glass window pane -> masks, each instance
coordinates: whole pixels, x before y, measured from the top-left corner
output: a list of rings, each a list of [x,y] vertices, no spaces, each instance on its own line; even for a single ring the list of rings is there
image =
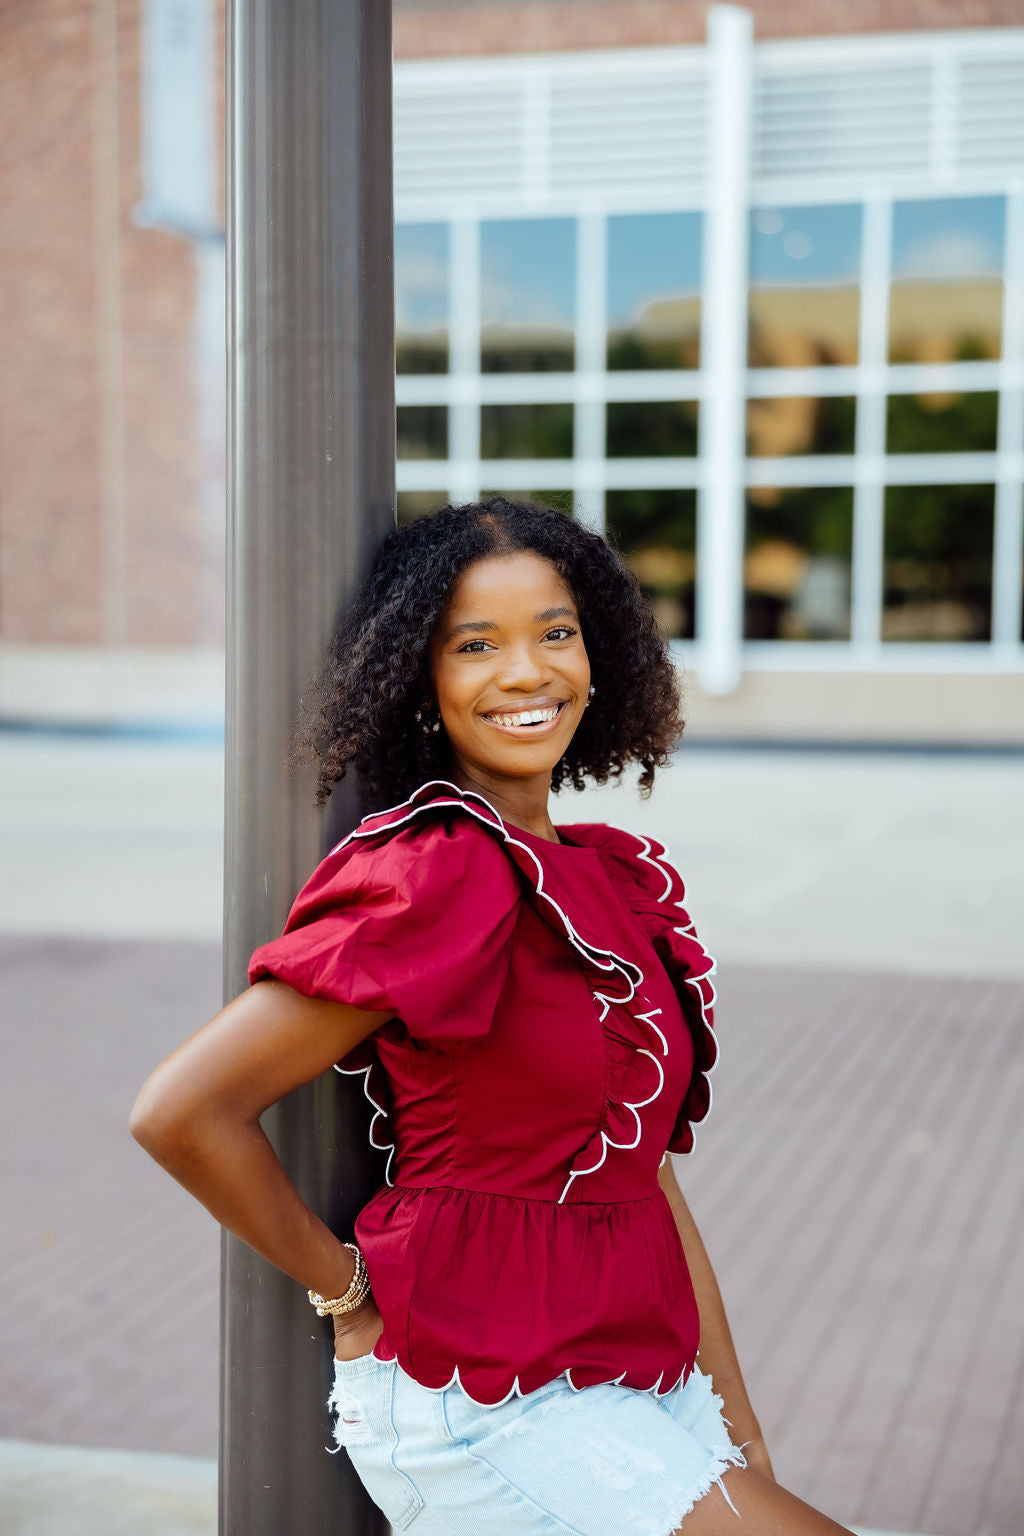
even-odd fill
[[[446,224],[398,224],[395,229],[396,367],[398,374],[430,374],[447,372],[449,337],[449,230]]]
[[[699,357],[702,218],[698,212],[620,215],[608,219],[607,318],[607,365],[610,370],[625,369],[698,368]]]
[[[481,410],[481,458],[506,458],[521,459],[544,458],[571,458],[573,453],[574,409],[569,403],[515,405],[484,405]]]
[[[883,640],[894,641],[984,641],[990,639],[994,516],[994,487],[990,485],[932,486],[888,487],[885,496]]]
[[[434,491],[398,492],[397,499],[397,525],[402,526],[418,517],[428,514],[447,504],[447,498],[444,492]]]
[[[858,204],[817,207],[760,208],[752,213],[749,315],[749,364],[774,367],[854,364],[858,355],[861,210]]]
[[[636,575],[662,632],[669,637],[691,639],[694,635],[694,590],[696,570],[696,491],[686,489],[612,490],[606,493],[606,526],[611,542]]]
[[[489,221],[481,224],[481,368],[483,372],[571,371],[574,365],[575,297],[575,220],[565,218]]]
[[[440,405],[423,406],[405,406],[397,408],[397,458],[402,459],[444,459],[448,454],[448,408]]]
[[[608,458],[654,456],[694,457],[697,453],[698,423],[698,402],[657,401],[653,402],[617,402],[606,405],[606,454]]]
[[[747,453],[752,456],[783,456],[809,454],[853,454],[855,446],[856,401],[854,397],[780,397],[749,400],[747,406]]]
[[[887,403],[887,430],[886,449],[890,453],[988,452],[996,449],[998,413],[998,394],[994,392],[938,393],[889,396]]]
[[[975,197],[901,202],[893,205],[892,274],[889,320],[889,356],[895,362],[923,362],[998,358],[1001,352],[1002,280],[1005,208],[1001,197]]]
[[[494,496],[500,496],[514,502],[531,502],[563,513],[569,516],[574,516],[574,498],[572,490],[553,490],[521,491],[483,490],[480,494],[480,500],[484,501]]]
[[[747,495],[744,571],[744,638],[752,640],[847,640],[850,635],[850,594],[853,514],[853,489],[842,487],[786,489],[756,486]]]

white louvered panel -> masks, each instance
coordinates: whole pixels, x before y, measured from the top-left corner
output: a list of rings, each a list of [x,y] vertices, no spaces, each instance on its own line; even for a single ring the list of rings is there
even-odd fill
[[[688,71],[624,73],[615,79],[575,77],[565,82],[553,81],[550,105],[550,185],[556,194],[582,190],[657,196],[669,188],[678,193],[700,192],[704,185],[707,147],[707,96],[703,72]]]
[[[894,175],[899,178],[923,174],[929,165],[930,139],[931,70],[928,64],[867,65],[859,60],[847,67],[836,66],[789,70],[775,63],[771,69],[759,70],[755,90],[753,166],[755,181],[817,181],[834,176]]]
[[[999,59],[995,56],[967,59],[961,62],[959,88],[959,129],[957,149],[958,166],[963,172],[991,168],[1024,170],[1024,55],[1018,53],[1016,57]]]
[[[445,199],[465,197],[516,198],[521,194],[524,176],[523,129],[525,111],[524,90],[518,79],[487,86],[464,84],[455,91],[447,80],[432,88],[417,80],[416,87],[396,90],[394,154],[395,158],[395,199],[398,206],[413,206],[424,202],[444,205]]]

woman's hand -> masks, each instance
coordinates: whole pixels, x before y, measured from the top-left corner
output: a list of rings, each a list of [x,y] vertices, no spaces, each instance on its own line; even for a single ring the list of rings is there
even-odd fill
[[[335,1357],[345,1362],[371,1353],[383,1330],[383,1321],[371,1295],[352,1312],[334,1317]]]

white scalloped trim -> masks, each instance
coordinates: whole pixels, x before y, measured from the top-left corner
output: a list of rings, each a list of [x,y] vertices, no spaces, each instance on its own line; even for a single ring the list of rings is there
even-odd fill
[[[593,994],[600,1007],[599,1022],[603,1022],[612,1004],[627,1004],[635,997],[644,980],[644,973],[635,963],[621,958],[614,952],[589,943],[579,935],[569,917],[544,888],[544,868],[535,852],[511,834],[496,809],[482,796],[470,791],[463,791],[449,781],[433,780],[419,787],[408,800],[396,806],[363,818],[360,824],[330,851],[335,854],[354,839],[370,837],[402,827],[421,813],[447,807],[464,811],[492,831],[500,833],[505,842],[526,854],[536,868],[535,894],[555,911],[569,941],[584,958],[601,970],[618,975],[628,989],[618,996],[595,990]],[[649,1055],[659,1072],[658,1086],[654,1093],[641,1101],[623,1102],[623,1107],[633,1113],[637,1128],[635,1140],[619,1144],[601,1129],[601,1155],[590,1168],[571,1171],[557,1203],[563,1203],[575,1179],[597,1171],[605,1162],[609,1148],[632,1150],[638,1146],[642,1133],[642,1123],[637,1111],[653,1102],[660,1096],[664,1083],[664,1071],[653,1051],[637,1048],[639,1054]],[[635,1017],[647,1023],[657,1038],[663,1057],[668,1055],[667,1039],[652,1019],[663,1010],[657,1009]],[[370,1069],[350,1069],[351,1072],[365,1070],[364,1092],[377,1111],[371,1124],[371,1144],[378,1146],[373,1140],[373,1128],[379,1115],[388,1115],[371,1097],[368,1086]],[[434,786],[453,793],[455,798],[436,797],[416,803],[418,798]],[[380,826],[368,826],[369,822],[392,817],[404,811],[398,820],[383,821]],[[490,815],[484,815],[468,801],[474,801]]]
[[[360,1067],[346,1068],[335,1062],[334,1070],[344,1075],[354,1075],[363,1074],[363,1093],[375,1111],[369,1126],[369,1141],[371,1146],[378,1150],[389,1152],[385,1168],[385,1181],[389,1186],[394,1187],[394,1181],[391,1176],[391,1170],[397,1147],[393,1141],[383,1142],[375,1140],[375,1130],[379,1119],[386,1123],[390,1118],[388,1110],[374,1099],[370,1091],[370,1080],[374,1063],[364,1068]]]
[[[687,924],[673,925],[673,931],[693,940],[710,963],[709,968],[701,977],[694,979],[687,976],[686,981],[696,992],[703,1027],[714,1048],[714,1058],[709,1066],[700,1070],[707,1081],[709,1098],[704,1120],[710,1115],[713,1104],[713,1085],[711,1078],[718,1065],[720,1054],[719,1040],[708,1017],[708,1009],[713,1009],[717,1001],[717,992],[711,977],[717,974],[717,963],[696,933],[692,918]],[[677,868],[670,861],[667,848],[661,843],[662,853],[655,853],[651,841],[637,833],[628,833],[642,845],[637,859],[656,869],[666,882],[666,890],[657,899],[659,903],[670,901],[688,917],[682,898],[676,899],[671,896],[677,882],[685,898],[686,886]],[[706,1004],[700,982],[707,980],[711,995],[710,1003]],[[695,1147],[696,1135],[694,1125],[690,1121],[690,1129]]]
[[[526,1393],[521,1387],[517,1373],[508,1392],[500,1399],[488,1402],[475,1398],[462,1381],[457,1364],[448,1382],[435,1388],[418,1381],[423,1390],[439,1394],[455,1386],[476,1406],[486,1409],[501,1407],[515,1397],[523,1398],[530,1395],[533,1389]],[[672,1384],[663,1390],[661,1385],[664,1378],[664,1372],[660,1373],[652,1387],[631,1389],[645,1392],[657,1397],[663,1397],[677,1388],[686,1379],[685,1368]],[[587,1389],[576,1385],[572,1378],[572,1366],[550,1379],[557,1380],[564,1377],[571,1390],[577,1393]],[[618,1376],[593,1385],[621,1385],[628,1373],[628,1368]],[[378,1356],[374,1357],[384,1363],[397,1363],[397,1354],[383,1359]]]

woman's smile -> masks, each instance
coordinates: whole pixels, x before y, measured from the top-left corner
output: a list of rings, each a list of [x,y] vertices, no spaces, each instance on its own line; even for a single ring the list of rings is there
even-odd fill
[[[548,733],[566,707],[567,700],[552,701],[530,701],[512,708],[506,705],[482,714],[481,718],[490,726],[495,727],[511,737],[540,736]]]

